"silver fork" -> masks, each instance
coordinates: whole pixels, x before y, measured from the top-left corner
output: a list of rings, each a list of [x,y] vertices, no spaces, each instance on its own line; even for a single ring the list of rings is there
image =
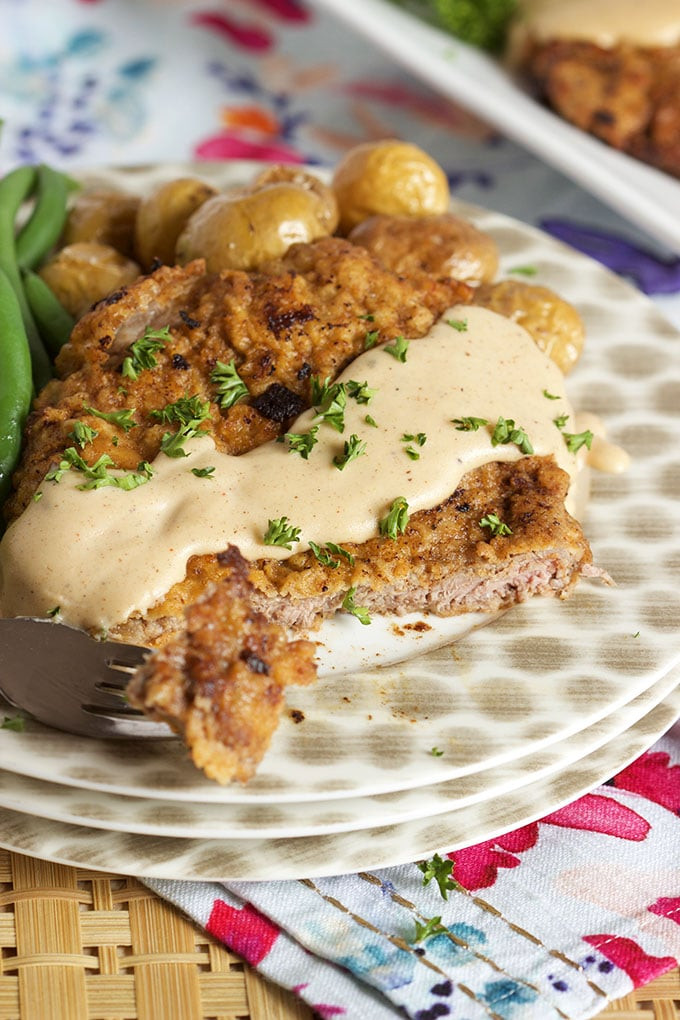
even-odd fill
[[[15,707],[28,713],[42,723],[75,734],[98,738],[167,737],[172,735],[170,728],[162,723],[156,723],[126,703],[124,695],[126,685],[135,669],[145,661],[149,649],[122,643],[95,640],[82,630],[49,620],[22,617],[0,620],[0,694]]]

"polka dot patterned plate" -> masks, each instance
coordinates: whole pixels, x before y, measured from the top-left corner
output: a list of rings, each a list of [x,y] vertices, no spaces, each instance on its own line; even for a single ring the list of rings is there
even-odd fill
[[[680,666],[642,694],[593,725],[546,748],[502,765],[418,789],[365,797],[277,804],[216,804],[183,801],[173,802],[120,795],[56,784],[0,770],[0,807],[40,817],[95,828],[160,836],[231,839],[275,839],[358,831],[447,814],[474,804],[501,797],[539,779],[567,768],[624,733],[670,694],[680,679]]]
[[[611,439],[627,448],[634,461],[627,474],[595,477],[585,525],[597,563],[615,578],[616,588],[583,581],[568,602],[536,599],[504,615],[491,626],[472,631],[456,643],[419,654],[404,663],[328,677],[311,688],[289,690],[287,714],[254,781],[244,788],[221,788],[208,782],[188,763],[179,742],[96,743],[30,725],[24,733],[0,731],[0,769],[66,785],[154,799],[265,804],[362,797],[424,787],[518,760],[590,727],[664,678],[680,659],[677,622],[680,617],[680,514],[680,457],[676,439],[680,414],[680,335],[645,298],[599,265],[539,232],[499,214],[465,206],[455,206],[496,238],[502,254],[501,276],[529,263],[537,270],[532,282],[552,287],[580,309],[589,331],[585,354],[567,384],[574,406],[596,413],[606,421]],[[192,172],[186,165],[96,174],[99,182],[141,191],[158,180]],[[220,184],[243,182],[254,170],[253,164],[200,165],[192,170]],[[352,619],[346,642],[361,644],[363,628]],[[433,746],[444,752],[439,758],[429,753]]]
[[[373,869],[404,863],[490,839],[538,819],[581,796],[636,758],[670,727],[680,713],[680,689],[676,691],[616,739],[588,755],[564,772],[533,782],[513,792],[430,818],[356,832],[274,839],[215,839],[158,837],[96,829],[39,818],[0,807],[0,845],[17,852],[78,867],[156,878],[223,881],[238,880],[294,879]]]

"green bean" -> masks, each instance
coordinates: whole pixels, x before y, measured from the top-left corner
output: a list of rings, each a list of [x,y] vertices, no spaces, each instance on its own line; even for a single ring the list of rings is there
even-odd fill
[[[63,174],[44,164],[37,168],[37,194],[32,213],[16,237],[16,255],[20,268],[27,269],[35,268],[55,245],[62,231],[67,214],[68,178]]]
[[[0,356],[2,360],[2,372],[0,379],[0,502],[6,498],[11,488],[11,478],[19,457],[24,423],[30,407],[32,394],[31,358],[25,327],[16,293],[6,273],[0,270]]]
[[[20,309],[31,353],[34,383],[38,390],[52,377],[51,365],[29,307],[23,288],[16,256],[14,229],[14,221],[22,202],[30,195],[36,181],[36,170],[31,167],[20,167],[6,175],[0,182],[0,268],[6,275],[15,292]]]
[[[24,288],[29,306],[37,324],[46,347],[53,358],[57,356],[61,348],[68,338],[75,323],[74,319],[61,304],[50,288],[40,276],[30,271],[24,271],[23,276]]]

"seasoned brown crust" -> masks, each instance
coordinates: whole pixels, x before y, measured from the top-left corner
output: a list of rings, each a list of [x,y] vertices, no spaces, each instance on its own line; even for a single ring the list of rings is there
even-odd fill
[[[254,610],[250,601],[251,587],[247,579],[248,564],[232,546],[221,556],[224,572],[222,583],[187,610],[184,630],[138,670],[127,691],[130,702],[157,719],[166,722],[183,737],[196,766],[217,782],[246,781],[252,776],[269,745],[284,705],[284,688],[291,684],[307,684],[315,680],[314,645],[306,641],[288,641],[285,631]]]
[[[526,69],[540,95],[563,117],[612,146],[680,178],[680,46],[641,48],[625,45],[603,48],[587,41],[554,40],[529,47],[525,60]]]
[[[349,235],[350,240],[368,250],[386,267],[397,273],[408,277],[453,278],[474,286],[493,279],[498,269],[499,259],[497,247],[493,239],[480,231],[471,223],[450,212],[420,218],[393,216],[374,216],[362,222]]]
[[[5,507],[9,521],[21,513],[51,466],[73,442],[69,435],[78,418],[100,433],[83,454],[89,464],[107,452],[121,469],[135,470],[140,461],[154,459],[167,426],[154,422],[149,413],[183,397],[197,395],[211,402],[211,430],[219,450],[238,455],[284,432],[289,420],[310,404],[310,376],[334,377],[363,349],[368,330],[377,332],[381,341],[404,335],[422,337],[448,305],[470,300],[471,289],[453,280],[407,280],[386,269],[364,249],[336,237],[316,242],[292,246],[286,256],[255,273],[235,271],[207,275],[200,261],[185,267],[163,267],[102,302],[78,323],[57,361],[60,378],[52,381],[40,394],[27,425],[22,461],[15,477],[16,492]],[[171,340],[155,356],[159,364],[151,371],[142,371],[136,381],[121,376],[120,367],[129,345],[149,327],[170,327]],[[250,393],[250,399],[221,412],[209,377],[217,362],[233,360]],[[136,426],[127,432],[83,411],[85,405],[106,412],[133,407]]]

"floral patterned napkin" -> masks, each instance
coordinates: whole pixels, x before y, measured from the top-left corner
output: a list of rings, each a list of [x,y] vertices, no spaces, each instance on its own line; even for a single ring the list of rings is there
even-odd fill
[[[446,168],[454,195],[535,223],[631,279],[680,326],[680,263],[585,192],[448,101],[419,85],[364,41],[301,0],[149,0],[135,4],[109,0],[0,0],[0,91],[4,123],[0,159],[3,171],[20,162],[47,161],[63,168],[200,159],[246,158],[332,164],[351,144],[396,134],[423,146]],[[148,880],[153,887],[268,976],[299,994],[321,1017],[381,1020],[406,1015],[414,1020],[504,1018],[590,1017],[610,1001],[675,966],[680,954],[680,728],[678,724],[654,748],[604,786],[538,822],[452,855],[381,871],[306,881],[210,884]]]

